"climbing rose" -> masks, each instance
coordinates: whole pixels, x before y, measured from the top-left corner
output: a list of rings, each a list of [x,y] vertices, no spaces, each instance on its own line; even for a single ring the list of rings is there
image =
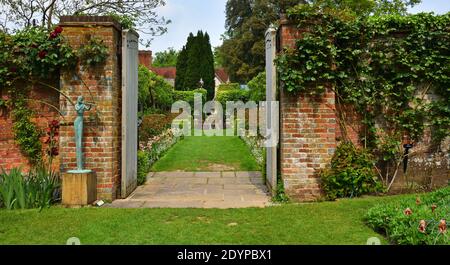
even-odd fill
[[[38,55],[40,59],[44,59],[46,57],[47,53],[47,51],[43,50],[39,52]]]
[[[446,233],[447,229],[447,227],[446,220],[444,219],[442,219],[439,224],[439,232],[442,234]]]
[[[404,210],[404,214],[408,216],[412,214],[412,210],[409,208],[408,208]]]
[[[63,30],[63,28],[59,26],[57,26],[54,30],[55,33],[60,34]]]
[[[434,212],[437,207],[437,206],[438,205],[434,204],[431,206],[432,212]]]
[[[55,129],[59,128],[59,122],[60,121],[55,120],[51,121],[51,122],[49,126],[52,128],[56,128]]]
[[[425,220],[421,220],[419,223],[419,232],[424,233],[426,232],[426,229],[427,225]]]
[[[52,32],[50,35],[50,39],[54,39],[59,35],[55,32]]]

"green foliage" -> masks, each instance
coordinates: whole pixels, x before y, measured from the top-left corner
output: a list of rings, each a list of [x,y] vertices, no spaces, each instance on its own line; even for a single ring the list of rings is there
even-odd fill
[[[43,166],[40,166],[31,170],[27,177],[23,175],[20,168],[12,168],[8,174],[4,169],[0,175],[0,205],[9,210],[16,209],[42,208],[49,207],[55,200],[55,193],[59,186],[59,178],[50,170]]]
[[[138,85],[139,95],[138,93],[139,108],[141,112],[145,112],[151,108],[154,109],[158,109],[166,111],[170,109],[173,102],[173,88],[163,77],[159,76],[141,64],[138,69]]]
[[[179,101],[183,101],[187,102],[191,105],[192,109],[194,105],[195,94],[201,94],[202,96],[202,101],[205,102],[207,98],[207,91],[204,89],[194,89],[196,90],[188,91],[179,91],[175,90],[174,93],[174,102]]]
[[[383,190],[381,184],[378,180],[374,172],[374,165],[375,163],[373,157],[363,149],[357,149],[351,142],[344,142],[339,145],[332,159],[330,166],[321,172],[320,176],[321,180],[322,188],[326,195],[327,199],[334,200],[337,198],[352,197],[357,197],[366,194],[378,192]]]
[[[106,15],[111,17],[118,21],[121,25],[123,30],[124,29],[135,29],[136,25],[136,21],[132,16],[128,15],[123,15],[111,12],[111,13],[106,14]]]
[[[244,103],[248,102],[249,98],[249,91],[245,90],[237,89],[233,89],[235,90],[229,90],[219,91],[217,92],[216,101],[220,102],[221,103],[223,107],[225,107],[227,102],[234,102],[241,101]]]
[[[266,99],[266,72],[261,72],[255,77],[250,81],[248,82],[248,86],[250,90],[249,95],[249,100],[256,102],[265,101]]]
[[[90,35],[86,37],[89,39],[87,43],[81,46],[77,53],[79,57],[81,62],[87,65],[91,66],[100,65],[105,63],[109,55],[109,49],[104,43],[102,39],[98,37]]]
[[[161,52],[157,52],[154,57],[153,64],[154,67],[175,67],[177,64],[178,57],[180,52],[171,47],[172,48],[168,48],[168,50]]]
[[[145,184],[146,180],[147,180],[147,176],[151,169],[151,159],[148,152],[140,150],[138,151],[137,162],[137,166],[138,164],[137,171],[137,182],[139,186]]]
[[[403,245],[450,245],[450,237],[447,230],[444,234],[438,230],[441,220],[450,220],[450,188],[445,188],[434,192],[421,195],[417,198],[412,196],[404,199],[398,202],[387,204],[385,203],[379,204],[368,211],[365,217],[366,222],[370,227],[379,232],[385,233],[391,242]],[[423,232],[419,231],[420,220],[425,220],[426,226]],[[407,210],[409,207],[410,213]]]
[[[214,54],[213,54],[208,33],[204,33],[200,30],[195,37],[191,32],[188,38],[186,44],[181,51],[178,57],[177,68],[177,74],[175,82],[175,86],[176,90],[192,90],[199,87],[201,78],[204,82],[203,86],[207,91],[207,98],[212,99],[214,95],[215,85]]]
[[[220,84],[218,87],[218,91],[222,91],[235,90],[240,90],[240,86],[239,83],[223,83],[225,84]]]
[[[60,68],[66,68],[74,66],[77,61],[75,53],[65,42],[61,34],[62,28],[58,27],[51,31],[37,27],[30,27],[16,32],[13,36],[0,31],[0,88],[10,88],[13,84],[19,80],[29,81],[34,78],[47,78],[52,75],[57,74]]]
[[[361,116],[366,128],[361,136],[363,144],[385,161],[400,158],[402,151],[399,147],[403,136],[407,134],[414,142],[421,139],[426,124],[431,124],[433,128],[433,141],[438,143],[450,134],[450,121],[448,117],[450,101],[450,49],[447,45],[449,38],[450,13],[438,16],[426,13],[404,16],[398,15],[359,17],[344,8],[339,10],[322,8],[316,5],[300,5],[289,10],[289,18],[297,24],[298,28],[307,31],[302,34],[302,38],[297,40],[294,48],[287,48],[277,60],[279,78],[284,82],[286,90],[292,93],[304,93],[312,95],[319,95],[325,91],[326,87],[332,87],[337,94],[338,104],[349,104],[354,106]],[[435,94],[436,100],[430,101],[425,98],[427,94]],[[375,121],[381,126],[375,128]]]
[[[22,152],[29,160],[31,164],[36,164],[41,161],[42,157],[42,145],[40,139],[42,133],[40,129],[32,122],[32,113],[29,109],[26,102],[23,97],[19,99],[19,94],[16,94],[14,98],[10,100],[12,112],[11,112],[14,123],[13,128],[15,139],[19,146]]]

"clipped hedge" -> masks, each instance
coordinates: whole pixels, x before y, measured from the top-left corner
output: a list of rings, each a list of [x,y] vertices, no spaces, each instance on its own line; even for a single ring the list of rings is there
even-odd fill
[[[224,84],[220,84],[218,88],[218,91],[223,91],[236,90],[240,90],[240,84],[236,83],[226,83]]]
[[[216,96],[216,101],[220,102],[225,109],[225,107],[227,102],[229,101],[233,102],[240,101],[245,102],[249,101],[249,91],[245,90],[239,90],[232,90],[218,91],[217,95]]]
[[[450,236],[447,227],[447,221],[450,217],[450,187],[449,187],[430,193],[417,196],[410,196],[397,202],[388,204],[379,204],[369,210],[364,219],[370,227],[378,232],[384,233],[392,243],[404,245],[450,245]]]
[[[174,93],[174,102],[179,101],[183,101],[188,102],[192,107],[194,104],[194,98],[196,93],[198,93],[202,94],[202,98],[203,102],[205,102],[207,98],[207,90],[205,89],[199,88],[199,89],[188,91],[179,91],[175,90]]]

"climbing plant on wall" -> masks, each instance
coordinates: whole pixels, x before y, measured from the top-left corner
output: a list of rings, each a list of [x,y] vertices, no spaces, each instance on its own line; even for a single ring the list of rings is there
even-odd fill
[[[13,129],[16,140],[21,150],[29,159],[32,164],[34,164],[41,160],[42,152],[42,145],[40,141],[41,132],[32,120],[32,112],[28,107],[27,98],[32,86],[41,80],[45,80],[54,75],[58,75],[61,68],[73,66],[76,61],[76,57],[73,51],[64,41],[61,35],[62,27],[57,27],[50,31],[37,27],[30,27],[17,32],[13,36],[5,33],[0,33],[0,89],[6,93],[9,98],[5,104],[11,109],[11,116],[14,122]]]
[[[414,141],[419,141],[423,136],[425,127],[431,126],[433,143],[439,143],[450,134],[450,46],[450,14],[438,15],[423,13],[415,15],[395,15],[358,17],[344,10],[337,10],[310,5],[299,5],[289,10],[287,17],[297,25],[302,37],[296,40],[295,48],[286,48],[277,61],[279,75],[289,93],[303,93],[320,96],[327,88],[336,92],[338,104],[352,105],[361,116],[365,128],[361,135],[361,143],[384,161],[400,161],[403,155],[401,145],[402,138],[406,136]]]

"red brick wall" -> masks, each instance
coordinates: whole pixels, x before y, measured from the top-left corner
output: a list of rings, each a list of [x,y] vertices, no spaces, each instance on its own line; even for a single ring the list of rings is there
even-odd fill
[[[152,51],[139,51],[138,57],[139,59],[139,64],[146,66],[149,69],[151,69],[152,63]]]
[[[96,104],[90,111],[85,112],[84,143],[83,150],[85,154],[85,168],[94,170],[97,177],[97,194],[99,199],[112,200],[116,199],[120,193],[121,131],[121,69],[120,65],[121,35],[120,26],[114,21],[107,17],[63,17],[60,24],[64,29],[62,34],[66,37],[72,47],[76,49],[86,42],[88,35],[100,37],[109,48],[109,56],[105,64],[91,68],[79,67],[78,72],[83,82],[74,78],[72,72],[62,73],[61,80],[62,90],[75,102],[78,96],[83,95],[86,102],[92,102]],[[76,114],[72,105],[61,95],[60,100],[61,111],[65,112],[65,123],[61,127],[61,140],[60,144],[61,158],[61,171],[76,169],[76,156],[73,124]],[[97,122],[90,121],[89,116],[98,115]]]
[[[11,118],[11,114],[9,110],[4,108],[0,110],[0,168],[3,168],[7,170],[17,167],[22,167],[24,171],[28,171],[30,166],[27,158],[21,151],[14,138],[13,126],[13,122]],[[41,103],[41,101],[45,102],[59,109],[59,96],[57,91],[43,86],[36,86],[33,87],[29,96],[30,99],[39,99],[39,101],[30,101],[29,106],[34,113],[32,121],[34,122],[43,133],[41,138],[41,142],[45,142],[45,130],[48,126],[49,122],[53,120],[59,120],[60,116],[57,110],[44,103]],[[55,87],[59,87],[59,81],[51,80],[49,81],[43,81]],[[54,169],[58,170],[59,161],[57,156],[53,161]],[[43,152],[47,151],[47,145],[43,144]],[[7,99],[7,95],[2,95],[2,99]]]
[[[287,194],[293,199],[299,201],[312,201],[318,199],[321,195],[320,183],[318,175],[318,171],[326,166],[329,162],[335,150],[337,144],[336,137],[336,128],[337,122],[335,102],[335,93],[329,88],[322,97],[312,97],[304,94],[294,95],[287,93],[281,89],[280,98],[280,158],[281,174]],[[289,25],[287,21],[283,21],[279,32],[281,47],[294,47],[296,39],[301,38],[301,31],[298,31],[293,25]]]

